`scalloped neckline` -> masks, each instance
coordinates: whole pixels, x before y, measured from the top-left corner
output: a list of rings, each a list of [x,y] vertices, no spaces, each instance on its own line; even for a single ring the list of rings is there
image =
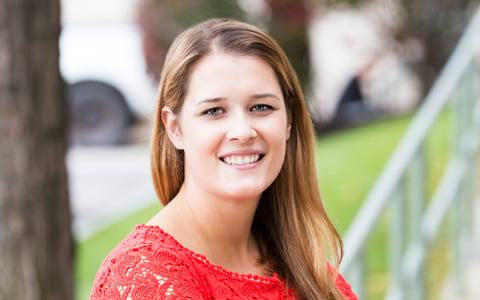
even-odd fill
[[[201,255],[190,249],[184,246],[178,241],[170,234],[166,232],[161,228],[157,225],[152,225],[140,224],[135,227],[135,229],[143,229],[156,230],[169,239],[177,245],[188,254],[199,261],[204,264],[211,269],[217,272],[239,279],[248,280],[252,282],[261,283],[265,283],[269,284],[281,282],[276,272],[272,272],[272,276],[263,276],[255,274],[247,273],[248,274],[239,273],[227,270],[221,266],[211,263],[205,255]]]

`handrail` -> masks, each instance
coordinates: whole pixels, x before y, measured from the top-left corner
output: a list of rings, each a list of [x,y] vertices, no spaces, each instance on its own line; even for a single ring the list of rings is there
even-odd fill
[[[353,287],[362,290],[361,283],[355,283],[362,274],[360,263],[367,240],[378,221],[387,204],[393,201],[392,197],[406,175],[407,169],[420,153],[425,142],[426,137],[438,117],[449,102],[450,97],[464,85],[465,73],[470,72],[472,77],[478,70],[478,62],[475,70],[471,71],[472,67],[480,54],[480,10],[479,8],[461,38],[456,48],[417,112],[403,137],[382,172],[350,226],[344,238],[345,253],[340,271],[348,277],[349,273],[356,274],[357,278],[351,278]],[[435,194],[430,202],[433,206],[426,208],[425,216],[429,221],[437,211],[430,211],[437,208],[437,201],[444,201],[449,206],[462,183],[462,177],[466,170],[460,170],[463,163],[465,168],[474,166],[469,162],[465,162],[465,156],[471,156],[478,151],[479,124],[472,123],[471,126],[478,126],[469,137],[474,141],[468,146],[470,152],[460,153],[460,159],[456,156],[452,156],[444,178],[452,179],[458,179],[458,186],[452,186],[451,182],[441,182],[437,190],[440,194]],[[431,224],[422,219],[418,226],[424,231],[413,244],[420,243],[432,238],[430,230]],[[442,198],[443,189],[449,188],[441,185],[450,185],[450,189],[454,187],[452,199],[435,199]],[[479,118],[475,122],[480,123],[480,105],[474,108],[470,107],[471,113],[478,114],[471,118]],[[412,259],[416,254],[415,245],[408,249],[405,259]],[[402,284],[403,275],[396,279],[398,284]],[[434,222],[442,222],[444,213],[441,219]],[[405,273],[409,270],[399,271]],[[432,229],[438,229],[435,225]],[[360,292],[361,298],[364,292]]]

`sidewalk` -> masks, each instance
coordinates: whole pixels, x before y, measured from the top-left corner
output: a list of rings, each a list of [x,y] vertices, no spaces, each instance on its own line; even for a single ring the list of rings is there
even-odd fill
[[[158,203],[155,194],[151,179],[149,163],[149,147],[142,145],[126,145],[114,147],[75,147],[70,149],[67,156],[67,163],[69,175],[69,186],[72,212],[73,216],[73,228],[75,236],[78,240],[86,239],[100,230],[145,207]]]

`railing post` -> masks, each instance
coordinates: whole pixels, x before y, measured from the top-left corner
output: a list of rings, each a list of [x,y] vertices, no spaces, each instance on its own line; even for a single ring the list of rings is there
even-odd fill
[[[409,173],[407,177],[408,200],[407,219],[409,242],[409,243],[413,243],[416,241],[420,241],[422,245],[420,233],[420,228],[421,220],[424,208],[424,204],[426,197],[426,190],[425,188],[428,183],[426,181],[426,159],[425,146],[423,143],[419,148],[417,153],[411,163]],[[425,262],[421,261],[422,266],[418,269],[421,270],[416,274],[416,278],[411,280],[410,296],[412,300],[421,300],[425,299],[425,291],[424,287],[425,283],[424,276],[424,268]]]
[[[365,294],[365,275],[366,275],[364,262],[365,258],[363,248],[356,258],[356,260],[352,264],[350,269],[348,272],[348,279],[351,285],[353,290],[357,296],[359,300],[362,300],[366,299]]]
[[[478,66],[473,59],[471,64],[467,70],[460,94],[461,103],[459,103],[460,109],[460,141],[458,150],[467,163],[473,166],[467,170],[464,178],[462,188],[462,193],[458,207],[458,248],[457,260],[458,265],[457,270],[458,286],[457,290],[461,293],[465,291],[466,274],[468,266],[468,262],[473,258],[473,210],[474,206],[473,202],[478,192],[477,176],[478,160],[478,150],[476,145],[479,133],[476,121],[480,108],[478,102],[478,91],[476,91],[480,84],[478,76]]]
[[[468,132],[467,143],[465,152],[466,159],[472,164],[478,166],[477,161],[477,152],[474,145],[479,133],[475,127],[475,120],[476,106],[478,98],[478,90],[476,91],[480,84],[479,78],[475,75],[478,75],[478,65],[475,64],[475,60],[472,60],[472,63],[467,71],[467,76],[465,91],[465,98],[468,114],[468,127],[465,134],[466,137]],[[464,253],[469,261],[473,255],[472,251],[473,247],[472,241],[473,233],[473,201],[477,192],[476,188],[477,168],[470,168],[466,175],[465,181],[467,193],[464,204],[464,213],[463,224],[465,240],[464,245]]]
[[[455,295],[457,296],[461,295],[462,291],[461,281],[463,282],[461,267],[461,256],[460,251],[461,247],[459,245],[461,241],[459,237],[460,233],[460,228],[461,210],[459,207],[461,203],[462,195],[456,198],[457,205],[454,206],[452,213],[451,234],[453,258],[453,273],[455,280]],[[462,133],[464,121],[463,117],[465,113],[463,112],[464,108],[462,104],[461,98],[454,98],[452,102],[453,122],[452,127],[452,156],[459,159],[461,158],[461,149]],[[457,88],[457,94],[461,94],[461,87]],[[461,195],[462,188],[461,186],[459,192]]]
[[[474,168],[468,168],[463,178],[455,208],[455,215],[453,219],[454,257],[454,266],[456,282],[456,292],[458,296],[463,295],[465,288],[464,284],[466,279],[465,275],[467,263],[471,254],[470,252],[469,239],[471,239],[471,234],[469,229],[472,220],[470,215],[472,211],[469,204],[474,196],[473,188],[474,184],[472,180],[474,175]],[[461,84],[458,90],[458,97],[454,99],[455,123],[455,133],[456,141],[454,145],[454,155],[459,159],[463,159],[468,164],[474,163],[475,159],[471,149],[474,142],[472,139],[474,114],[475,110],[472,101],[474,97],[473,93],[473,67],[471,64],[466,70]]]
[[[404,295],[405,288],[402,273],[402,262],[404,251],[404,229],[405,225],[404,218],[405,214],[404,203],[404,185],[399,184],[392,194],[391,218],[389,244],[389,261],[391,273],[391,283],[395,295],[394,299],[405,299],[405,293]]]

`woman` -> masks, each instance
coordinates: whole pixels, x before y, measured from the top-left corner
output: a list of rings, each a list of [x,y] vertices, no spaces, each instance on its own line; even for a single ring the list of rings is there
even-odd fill
[[[318,188],[314,159],[314,133],[304,98],[293,70],[283,52],[269,36],[254,26],[232,20],[214,19],[192,27],[177,37],[168,51],[159,87],[159,101],[153,130],[152,149],[152,164],[153,180],[158,196],[165,207],[145,225],[140,225],[106,258],[95,279],[91,299],[356,299],[349,286],[336,271],[342,255],[342,243],[322,204]]]

